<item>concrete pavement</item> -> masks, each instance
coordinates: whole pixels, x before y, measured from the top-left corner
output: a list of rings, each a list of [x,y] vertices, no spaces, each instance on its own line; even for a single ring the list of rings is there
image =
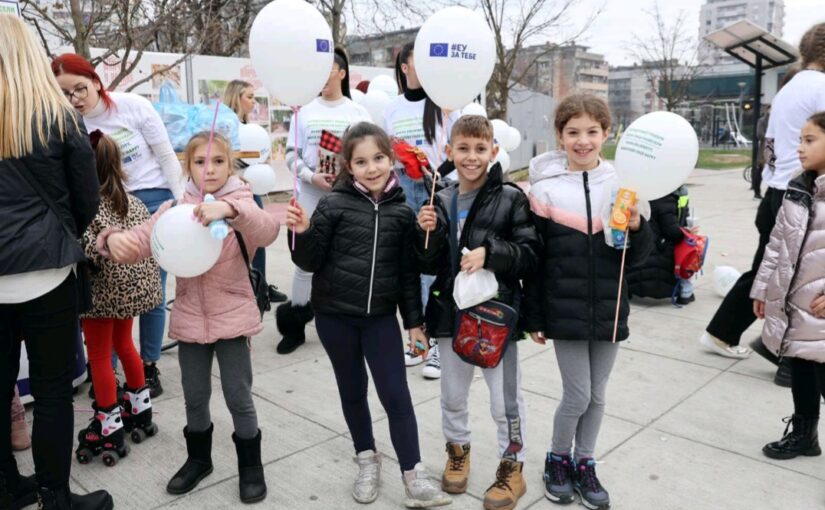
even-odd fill
[[[779,419],[792,413],[791,391],[772,385],[773,366],[755,355],[739,362],[702,351],[697,340],[721,299],[714,294],[711,274],[715,265],[731,265],[742,271],[749,267],[757,237],[753,222],[757,205],[739,171],[695,171],[690,180],[691,199],[704,231],[712,236],[706,274],[696,283],[697,302],[679,310],[666,302],[636,301],[631,310],[631,339],[624,343],[608,390],[607,411],[597,451],[600,478],[610,492],[614,509],[825,509],[825,458],[773,461],[761,455],[762,444],[780,437],[784,426]],[[263,435],[263,454],[270,495],[258,508],[299,509],[363,509],[349,496],[356,469],[351,445],[341,411],[332,370],[313,327],[308,328],[308,343],[289,356],[278,356],[273,349],[279,336],[271,313],[266,316],[264,332],[253,339],[254,393]],[[160,435],[132,448],[132,453],[112,469],[99,462],[84,466],[73,463],[72,480],[75,491],[106,488],[113,493],[117,509],[200,509],[238,508],[236,458],[231,437],[231,418],[222,399],[217,363],[213,369],[214,471],[195,491],[183,497],[166,494],[164,485],[186,458],[182,433],[185,417],[176,350],[164,353],[160,365],[165,393],[154,403]],[[552,431],[552,416],[561,396],[561,384],[552,347],[522,341],[519,345],[528,410],[526,429],[528,456],[525,468],[528,490],[517,508],[544,509],[557,508],[544,498],[542,480],[544,454]],[[495,429],[489,416],[487,387],[478,373],[471,391],[471,418],[474,430],[471,477],[468,494],[454,498],[452,509],[480,509],[484,491],[492,483],[497,465]],[[439,383],[422,379],[421,366],[407,370],[419,426],[423,460],[433,474],[439,477],[445,458],[439,402]],[[401,509],[403,488],[389,437],[386,417],[371,387],[370,399],[378,448],[384,456],[381,496],[369,509]],[[284,231],[268,253],[268,278],[289,294],[292,274]],[[76,400],[75,426],[79,430],[89,418],[85,384]],[[16,455],[24,473],[32,472],[30,452]],[[758,324],[746,335],[745,342],[759,334]]]

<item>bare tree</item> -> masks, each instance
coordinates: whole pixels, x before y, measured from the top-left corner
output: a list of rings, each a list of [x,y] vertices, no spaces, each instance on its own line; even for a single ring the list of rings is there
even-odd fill
[[[488,114],[493,118],[506,118],[510,92],[513,87],[522,82],[527,75],[535,70],[537,62],[558,46],[553,44],[546,45],[546,50],[535,52],[525,59],[520,55],[521,51],[529,41],[548,36],[551,31],[569,27],[569,19],[579,0],[478,0],[484,16],[494,36],[496,53],[496,64],[486,92]],[[570,40],[574,39],[585,31],[601,11],[600,7],[576,29]],[[516,71],[517,60],[519,65]]]
[[[33,25],[50,57],[61,47],[68,46],[95,66],[104,61],[109,65],[118,66],[119,72],[107,86],[113,90],[125,78],[134,71],[145,51],[157,50],[158,33],[169,30],[171,20],[180,20],[173,30],[183,34],[193,33],[191,24],[180,14],[187,9],[187,0],[70,0],[66,2],[45,0],[21,0],[21,11],[24,19]],[[188,54],[199,50],[207,34],[202,31],[198,37],[185,36],[184,53]],[[105,48],[104,53],[93,56],[91,51],[92,47]],[[175,65],[155,70],[155,74],[166,71]]]
[[[689,32],[686,23],[686,12],[682,9],[672,22],[668,22],[657,0],[654,4],[653,9],[646,12],[654,29],[653,35],[646,38],[634,35],[627,47],[640,63],[652,90],[663,100],[666,111],[672,111],[689,96],[691,82],[703,71],[703,63],[699,57],[698,42]]]

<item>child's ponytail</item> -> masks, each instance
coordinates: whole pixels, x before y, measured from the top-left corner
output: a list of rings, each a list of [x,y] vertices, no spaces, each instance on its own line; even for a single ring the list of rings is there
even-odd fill
[[[100,194],[111,201],[115,214],[124,219],[128,214],[129,209],[128,196],[123,183],[127,178],[122,167],[122,158],[120,148],[114,140],[96,129],[90,135],[90,140],[95,152],[97,173],[100,184]]]

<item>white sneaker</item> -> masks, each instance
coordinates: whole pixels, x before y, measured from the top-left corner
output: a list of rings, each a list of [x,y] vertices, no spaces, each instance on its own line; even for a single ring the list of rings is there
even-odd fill
[[[424,464],[418,463],[413,470],[405,471],[402,476],[405,488],[406,498],[403,504],[408,508],[426,508],[451,504],[452,500],[441,490],[440,483],[429,477],[423,465]]]
[[[352,495],[357,502],[364,504],[372,503],[377,499],[380,480],[381,460],[379,454],[372,450],[368,450],[358,453],[354,460],[359,467],[359,471],[356,479],[354,483]]]
[[[710,351],[722,356],[725,357],[737,359],[744,359],[750,356],[751,351],[748,347],[739,345],[737,346],[730,346],[720,339],[713,336],[706,331],[700,338],[700,344]]]
[[[429,351],[426,364],[422,371],[423,377],[427,379],[440,379],[441,375],[441,369],[439,351],[438,345],[436,343]]]
[[[405,361],[405,366],[408,367],[416,366],[420,364],[424,361],[424,357],[422,355],[418,355],[414,354],[410,349],[404,353]]]

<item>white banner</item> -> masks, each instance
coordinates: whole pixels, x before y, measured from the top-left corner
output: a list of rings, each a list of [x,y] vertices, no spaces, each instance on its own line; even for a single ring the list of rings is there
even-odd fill
[[[18,0],[0,0],[0,14],[11,14],[20,17],[20,9]]]

